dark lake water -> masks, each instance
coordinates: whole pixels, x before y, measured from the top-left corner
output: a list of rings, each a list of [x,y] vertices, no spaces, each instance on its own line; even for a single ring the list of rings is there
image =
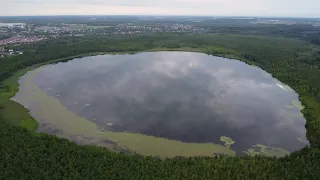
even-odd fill
[[[181,52],[151,52],[132,55],[104,55],[77,59],[64,63],[60,63],[43,67],[34,79],[34,83],[49,95],[57,97],[63,105],[76,114],[92,121],[102,128],[109,131],[138,133],[188,142],[211,142],[221,144],[220,137],[225,136],[232,138],[235,142],[231,147],[239,154],[256,144],[261,144],[293,151],[303,147],[308,143],[300,139],[305,139],[305,119],[301,116],[300,109],[292,105],[298,101],[298,96],[295,92],[288,90],[278,81],[262,70],[239,61],[197,53]]]

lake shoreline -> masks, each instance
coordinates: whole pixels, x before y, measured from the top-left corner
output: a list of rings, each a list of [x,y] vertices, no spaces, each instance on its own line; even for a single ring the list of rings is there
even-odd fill
[[[101,55],[108,54],[114,55],[118,55],[118,53],[92,53],[88,54],[84,55],[84,54],[77,56],[66,58],[56,60],[48,62],[49,63],[44,63],[39,65],[33,66],[34,67],[27,70],[25,71],[29,71],[28,70],[37,68],[47,64],[51,64],[60,62],[64,62],[75,59],[91,56]],[[120,55],[127,54],[131,54],[144,53],[142,52],[136,52],[134,53],[120,53]],[[241,62],[243,61],[237,60],[235,61],[239,61]],[[158,52],[156,51],[151,51],[154,52]],[[199,52],[199,53],[203,54],[200,52]],[[171,50],[174,51],[176,50]],[[148,50],[147,52],[149,52]]]

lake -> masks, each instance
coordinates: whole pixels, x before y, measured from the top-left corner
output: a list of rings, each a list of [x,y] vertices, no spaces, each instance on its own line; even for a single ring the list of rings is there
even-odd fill
[[[20,90],[13,99],[23,105],[30,110],[30,114],[40,122],[40,131],[66,136],[72,140],[77,141],[74,134],[78,137],[86,135],[92,144],[99,144],[93,139],[99,135],[99,140],[104,139],[114,143],[122,143],[122,146],[139,153],[139,143],[143,143],[143,138],[135,143],[131,141],[126,144],[123,137],[130,138],[130,134],[159,138],[165,143],[164,139],[190,144],[215,144],[235,152],[239,155],[247,153],[279,154],[283,155],[308,145],[306,138],[305,120],[300,112],[302,107],[297,94],[291,88],[275,79],[269,74],[259,68],[240,61],[198,53],[188,52],[148,52],[131,55],[102,55],[71,60],[67,62],[44,66],[29,72],[20,79]],[[80,122],[87,123],[82,129],[76,129]],[[144,151],[148,151],[153,142],[150,138],[149,144]],[[95,132],[89,131],[90,127],[96,127]],[[122,135],[115,138],[113,133]],[[162,151],[170,151],[174,148],[169,148]],[[101,133],[110,133],[102,137]]]

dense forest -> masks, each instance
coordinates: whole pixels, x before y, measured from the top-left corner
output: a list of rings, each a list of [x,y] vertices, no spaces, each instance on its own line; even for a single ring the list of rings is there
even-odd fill
[[[70,37],[11,47],[15,49],[25,51],[23,55],[10,57],[0,60],[0,111],[0,179],[151,179],[300,179],[320,179],[320,111],[320,47],[305,41],[294,39],[266,36],[213,34],[199,35],[158,34],[145,36],[111,36],[89,37]],[[252,157],[247,156],[239,157],[202,157],[184,158],[180,157],[165,160],[154,157],[147,157],[114,153],[102,148],[89,146],[81,146],[63,139],[51,135],[34,133],[35,127],[27,129],[20,126],[27,111],[17,111],[23,107],[14,104],[9,99],[17,89],[13,89],[5,80],[27,67],[43,63],[58,61],[66,61],[76,57],[86,56],[90,53],[104,52],[109,53],[133,53],[143,51],[157,51],[159,50],[172,50],[195,51],[242,60],[248,63],[256,65],[271,73],[279,80],[289,85],[300,94],[300,99],[305,107],[302,111],[306,120],[307,136],[310,146],[282,158],[256,156]]]
[[[320,34],[319,27],[311,25],[312,24],[296,24],[288,26],[289,25],[281,24],[258,24],[246,25],[248,24],[240,25],[242,24],[235,26],[230,25],[218,26],[220,25],[214,26],[210,26],[208,32],[213,33],[231,33],[235,34],[254,35],[273,35],[286,37],[291,38],[299,38],[314,44],[320,45]]]

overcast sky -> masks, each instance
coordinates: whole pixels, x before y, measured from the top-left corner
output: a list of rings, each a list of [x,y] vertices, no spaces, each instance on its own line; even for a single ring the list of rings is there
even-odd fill
[[[202,15],[225,16],[275,16],[298,17],[320,17],[320,0],[0,0],[0,16],[34,15]]]

